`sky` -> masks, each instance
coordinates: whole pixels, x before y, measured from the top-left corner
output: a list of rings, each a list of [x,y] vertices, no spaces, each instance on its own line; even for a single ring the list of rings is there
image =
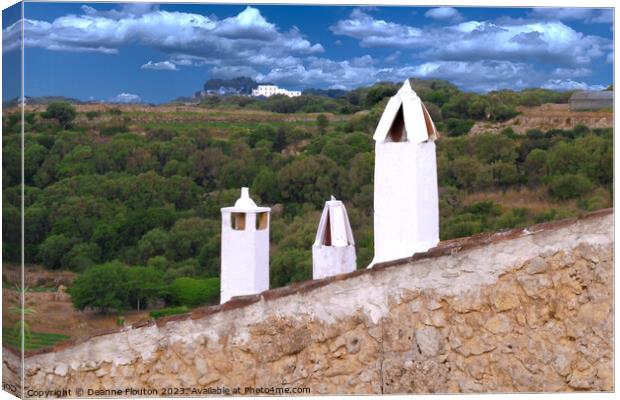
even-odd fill
[[[291,90],[310,88],[331,88],[350,89],[383,81],[401,81],[409,77],[448,80],[463,90],[482,93],[493,90],[538,87],[560,90],[579,89],[601,90],[613,82],[613,9],[569,8],[370,7],[282,5],[237,5],[117,3],[36,3],[25,3],[25,95],[30,96],[60,95],[86,100],[159,103],[196,93],[209,78],[251,77],[260,82],[270,82]],[[19,13],[12,20],[5,9],[3,21],[3,55],[6,64],[19,55]],[[3,98],[11,94],[3,89]]]

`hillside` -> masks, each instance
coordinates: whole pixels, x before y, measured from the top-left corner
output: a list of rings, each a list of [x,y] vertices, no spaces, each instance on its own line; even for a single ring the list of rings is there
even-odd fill
[[[568,104],[545,104],[537,107],[518,107],[519,115],[503,122],[494,122],[478,121],[471,129],[469,134],[494,133],[501,133],[504,129],[511,128],[516,134],[524,134],[531,130],[548,131],[554,129],[572,130],[579,125],[581,125],[591,128],[613,128],[613,112],[610,110],[588,111],[571,111]]]

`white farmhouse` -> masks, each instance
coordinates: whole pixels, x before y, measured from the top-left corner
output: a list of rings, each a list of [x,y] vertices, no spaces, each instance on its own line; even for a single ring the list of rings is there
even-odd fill
[[[401,88],[389,101],[375,131],[374,224],[375,255],[370,267],[377,263],[411,256],[415,253],[427,251],[439,242],[439,220],[437,175],[435,141],[439,136],[426,108],[411,86],[407,79]]]
[[[234,296],[247,295],[259,293],[269,289],[269,239],[270,207],[258,207],[250,197],[248,188],[244,187],[241,190],[241,196],[236,202],[234,206],[222,208],[221,255],[221,304],[227,301]]]
[[[326,202],[322,213],[317,232],[315,241],[312,248],[313,264],[313,279],[319,279],[330,276],[351,272],[356,269],[356,254],[353,236],[346,209],[343,203],[332,196],[330,200]]]
[[[252,96],[257,97],[261,96],[265,97],[269,97],[275,95],[285,95],[289,97],[296,97],[301,96],[301,91],[290,91],[279,87],[275,85],[259,85],[257,88],[252,90]]]

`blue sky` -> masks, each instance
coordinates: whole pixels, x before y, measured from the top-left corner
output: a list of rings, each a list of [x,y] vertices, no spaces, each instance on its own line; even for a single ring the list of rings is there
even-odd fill
[[[505,88],[518,90],[529,87],[545,87],[553,89],[599,89],[611,84],[613,75],[613,13],[611,9],[390,7],[225,5],[54,3],[25,3],[25,58],[26,96],[63,95],[81,99],[162,102],[197,92],[208,78],[249,76],[259,81],[272,82],[289,89],[320,88],[353,88],[384,80],[399,81],[409,77],[446,79],[467,91],[483,92]],[[5,10],[3,25],[3,53],[6,60],[19,53],[16,45],[20,27],[7,19]]]

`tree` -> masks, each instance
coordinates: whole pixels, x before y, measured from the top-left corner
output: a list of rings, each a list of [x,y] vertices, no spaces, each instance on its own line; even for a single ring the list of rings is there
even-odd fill
[[[155,228],[144,234],[138,243],[138,250],[142,261],[146,261],[155,256],[161,255],[165,254],[166,246],[169,239],[168,233],[163,228]]]
[[[370,152],[361,152],[363,153],[358,153],[350,160],[349,177],[352,189],[357,190],[364,185],[373,183],[374,177],[374,155]]]
[[[271,265],[271,283],[272,287],[278,287],[286,285],[290,283],[310,279],[312,274],[312,259],[310,250],[292,249],[286,249],[278,252],[273,258]]]
[[[201,248],[217,230],[216,226],[219,226],[218,222],[203,219],[196,217],[178,220],[169,233],[166,248],[166,257],[170,260],[182,260],[195,257],[198,255]]]
[[[252,192],[257,194],[265,201],[272,204],[278,201],[280,197],[280,192],[276,173],[271,169],[267,167],[261,167],[252,184]]]
[[[70,126],[71,122],[75,119],[76,115],[76,111],[74,107],[70,104],[66,102],[55,102],[48,105],[46,111],[42,113],[42,117],[48,119],[55,119],[63,129],[65,129]]]
[[[510,186],[519,183],[520,177],[519,173],[515,164],[513,163],[499,161],[492,164],[492,172],[494,181],[497,186],[501,187],[504,191]]]
[[[581,174],[567,174],[563,175],[557,176],[551,180],[549,187],[549,191],[552,196],[557,199],[563,200],[580,197],[587,192],[591,190],[592,184],[588,178]]]
[[[48,268],[57,269],[62,267],[63,258],[71,249],[75,241],[62,234],[48,236],[40,246],[39,251],[39,258],[42,264]]]
[[[97,244],[93,243],[78,243],[62,258],[63,266],[75,271],[82,271],[96,264],[100,261],[101,254],[101,250]]]
[[[299,203],[311,203],[318,207],[322,206],[324,202],[332,194],[339,196],[341,192],[346,192],[347,183],[346,172],[331,159],[322,155],[298,159],[287,165],[278,171],[278,180],[282,193],[283,201]]]
[[[152,302],[162,295],[162,292],[164,288],[163,271],[157,269],[153,267],[132,267],[128,269],[128,281],[129,299],[131,304],[135,304],[135,307],[138,311],[146,307]]]
[[[75,280],[72,287],[68,291],[71,297],[71,301],[76,309],[81,311],[87,308],[97,309],[106,314],[113,310],[119,311],[128,308],[129,304],[128,277],[128,267],[117,261],[97,265],[88,269]]]
[[[317,116],[316,124],[317,122],[317,128],[320,135],[321,135],[325,134],[329,124],[329,120],[327,118],[324,114],[321,114]]]
[[[528,155],[526,159],[524,164],[525,174],[528,180],[528,184],[532,186],[540,184],[542,178],[545,174],[546,165],[547,159],[547,151],[540,149],[533,149]]]
[[[452,167],[453,173],[456,179],[457,185],[461,188],[466,189],[471,191],[475,189],[486,188],[491,182],[491,175],[487,168],[477,160],[474,157],[464,156],[454,160]]]

